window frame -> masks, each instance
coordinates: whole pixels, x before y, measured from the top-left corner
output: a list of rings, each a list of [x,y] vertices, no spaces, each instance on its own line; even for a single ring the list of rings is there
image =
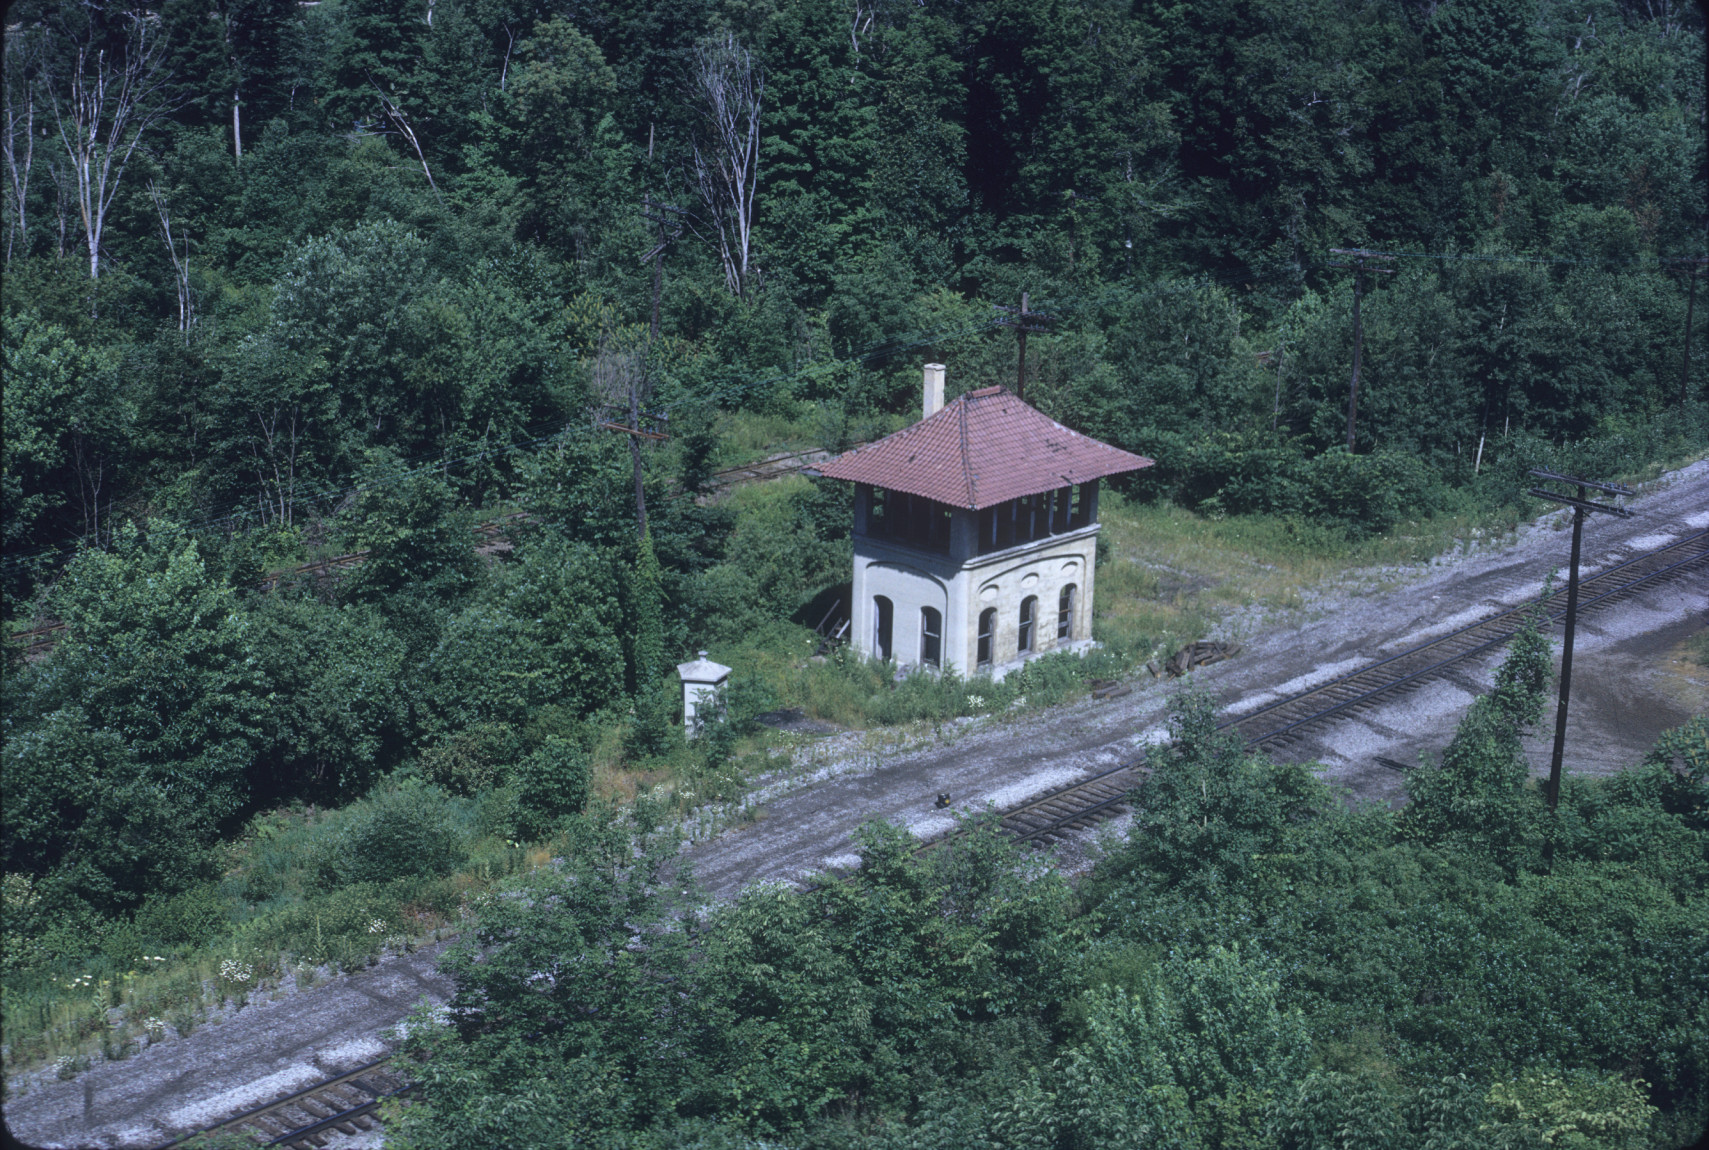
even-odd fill
[[[920,663],[925,666],[941,667],[942,661],[943,631],[942,613],[930,606],[923,606],[920,612]]]
[[[1017,655],[1031,653],[1035,651],[1038,609],[1038,596],[1032,595],[1024,598],[1019,606],[1019,618],[1017,634]]]
[[[874,655],[884,661],[889,661],[893,654],[894,624],[894,603],[889,597],[882,595],[873,595],[874,618],[873,625]]]

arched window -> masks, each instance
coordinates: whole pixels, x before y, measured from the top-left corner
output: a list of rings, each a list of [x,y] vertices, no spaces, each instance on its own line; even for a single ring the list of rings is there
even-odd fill
[[[885,596],[875,596],[873,601],[874,605],[874,635],[873,652],[876,657],[882,660],[889,660],[892,656],[893,602]]]
[[[1031,652],[1034,648],[1035,628],[1038,602],[1036,596],[1029,596],[1022,601],[1020,608],[1017,644],[1017,653]]]
[[[1067,584],[1059,593],[1057,632],[1057,639],[1060,641],[1073,639],[1073,616],[1075,604],[1076,584]]]
[[[920,662],[924,665],[936,667],[941,664],[942,618],[940,612],[930,607],[924,607],[921,612]]]
[[[979,620],[977,646],[977,666],[989,667],[993,661],[994,633],[997,612],[995,608],[988,608],[981,613]]]

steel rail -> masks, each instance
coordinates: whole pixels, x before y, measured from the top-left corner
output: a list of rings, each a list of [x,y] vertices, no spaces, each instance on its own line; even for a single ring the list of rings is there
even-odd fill
[[[1498,634],[1472,647],[1397,678],[1391,678],[1373,688],[1280,727],[1247,739],[1247,745],[1254,747],[1279,738],[1307,724],[1321,720],[1500,645],[1509,642],[1520,626],[1505,627],[1502,620],[1522,619],[1529,609],[1516,607],[1352,672],[1218,726],[1222,728],[1245,726],[1257,717],[1339,686],[1347,686],[1372,671],[1439,646],[1477,630],[1498,627]],[[1701,549],[1681,560],[1643,574],[1580,602],[1581,611],[1616,595],[1628,593],[1643,584],[1709,558],[1709,549]],[[1631,566],[1709,539],[1707,531],[1615,566],[1586,581],[1581,590]],[[1557,613],[1552,606],[1544,605],[1551,624],[1564,616],[1564,610]],[[1550,596],[1550,604],[1565,592],[1556,592]]]
[[[352,1070],[315,1083],[284,1096],[259,1105],[216,1123],[197,1129],[158,1146],[154,1150],[172,1150],[203,1136],[249,1124],[272,1112],[310,1100],[316,1095],[341,1085],[374,1095],[369,1101],[285,1134],[270,1138],[264,1145],[285,1145],[367,1113],[385,1099],[409,1089],[408,1085],[394,1090],[377,1092],[362,1086],[352,1085],[355,1079],[387,1068],[392,1059],[388,1056],[364,1064]]]
[[[1133,801],[1131,791],[1118,796],[1104,797],[1064,813],[1050,814],[1043,826],[1011,826],[1028,815],[1092,789],[1122,771],[1146,772],[1144,757],[1028,800],[999,814],[1000,826],[1011,833],[1014,842],[1033,842],[1060,833],[1073,824]],[[1616,564],[1587,580],[1583,587],[1599,584],[1605,589],[1579,604],[1582,610],[1709,559],[1709,531],[1703,531]],[[1518,623],[1500,627],[1500,634],[1398,677],[1391,677],[1349,699],[1338,700],[1280,728],[1244,740],[1247,748],[1256,748],[1310,723],[1318,722],[1510,641],[1518,629]],[[1337,688],[1345,688],[1362,676],[1464,637],[1472,632],[1523,618],[1530,608],[1517,606],[1265,706],[1249,714],[1217,725],[1219,730],[1242,727],[1259,717]],[[1693,546],[1697,548],[1685,557],[1606,586],[1623,572]],[[922,846],[922,851],[934,849],[964,833],[959,830]],[[1554,592],[1545,606],[1552,624],[1562,615],[1550,605],[1565,592]]]
[[[352,1119],[366,1116],[377,1110],[384,1101],[408,1092],[414,1088],[411,1084],[379,1094],[367,1102],[278,1136],[263,1144],[267,1146],[286,1146],[311,1139],[315,1135],[350,1123]]]
[[[1059,833],[1074,824],[1134,801],[1132,789],[1048,817],[1043,825],[1028,827],[1008,825],[1043,807],[1072,799],[1124,772],[1145,773],[1147,768],[1144,757],[1104,770],[1095,775],[1035,797],[999,813],[999,826],[1010,833],[1015,843],[1034,842]],[[1511,640],[1517,626],[1494,638],[1334,704],[1276,730],[1244,741],[1253,748],[1309,723],[1318,721]],[[1356,678],[1505,619],[1524,616],[1527,608],[1513,608],[1266,706],[1246,716],[1219,724],[1218,730],[1238,727],[1254,718],[1350,682]],[[375,1061],[162,1145],[156,1150],[171,1150],[196,1137],[238,1126],[374,1071],[389,1062],[389,1058]],[[290,1145],[372,1113],[385,1100],[410,1090],[409,1085],[376,1094],[372,1099],[270,1139],[265,1146]],[[1614,586],[1579,604],[1582,610],[1709,558],[1709,548],[1701,547],[1694,553]],[[1585,582],[1587,587],[1672,552],[1709,540],[1708,530],[1612,566]],[[917,854],[930,852],[966,833],[960,829],[918,847]]]
[[[1353,670],[1293,696],[1276,701],[1254,710],[1228,725],[1244,724],[1261,715],[1289,705],[1314,692],[1328,690],[1379,668],[1410,657],[1429,648],[1447,643],[1470,632],[1484,628],[1505,618],[1523,616],[1530,608],[1515,607],[1478,621],[1396,654]],[[1671,551],[1704,541],[1709,535],[1708,529],[1676,542],[1631,558],[1597,573],[1581,584],[1581,590],[1632,566],[1652,560]],[[1621,587],[1625,589],[1639,585],[1644,578]],[[1551,594],[1551,601],[1564,595],[1564,590]],[[1688,563],[1703,556],[1699,553],[1684,561]],[[1664,572],[1655,572],[1646,579]]]

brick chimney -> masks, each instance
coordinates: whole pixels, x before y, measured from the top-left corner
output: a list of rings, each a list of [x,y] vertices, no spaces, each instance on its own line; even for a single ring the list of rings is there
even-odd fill
[[[944,388],[945,368],[943,364],[929,363],[924,365],[922,419],[928,418],[944,407]]]

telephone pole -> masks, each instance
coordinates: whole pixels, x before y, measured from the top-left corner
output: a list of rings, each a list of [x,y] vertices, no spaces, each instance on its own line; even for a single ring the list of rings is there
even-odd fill
[[[1687,400],[1691,361],[1691,345],[1694,307],[1697,284],[1705,265],[1709,263],[1709,257],[1700,256],[1682,259],[1674,262],[1689,265],[1689,276],[1688,303],[1685,321],[1683,358],[1679,384],[1678,405],[1682,420]]]
[[[598,423],[603,429],[626,433],[629,438],[636,506],[638,538],[646,538],[647,526],[641,439],[660,441],[669,438],[665,432],[668,416],[644,411],[642,407],[643,393],[650,394],[651,353],[659,333],[663,254],[682,231],[681,217],[687,213],[679,207],[655,202],[649,194],[643,201],[643,216],[657,226],[657,243],[639,261],[654,264],[649,333],[646,352],[637,372],[632,364],[624,371],[627,405],[627,422],[618,422],[608,416]]]
[[[643,264],[653,262],[653,276],[649,338],[649,350],[658,337],[662,288],[662,257],[673,242],[680,237],[687,211],[679,206],[658,203],[649,195],[643,201],[643,217],[655,225],[658,238],[656,244],[639,260]]]
[[[1362,356],[1363,332],[1360,303],[1364,288],[1364,273],[1393,275],[1393,269],[1373,265],[1394,260],[1394,255],[1363,249],[1331,249],[1331,253],[1350,257],[1352,263],[1332,262],[1329,266],[1355,270],[1353,308],[1354,343],[1347,423],[1347,449],[1351,454],[1355,446],[1356,408]]]
[[[1619,485],[1602,483],[1544,470],[1529,470],[1529,474],[1538,479],[1569,484],[1576,488],[1576,497],[1563,496],[1542,488],[1531,488],[1530,495],[1573,507],[1573,520],[1566,613],[1555,732],[1547,793],[1548,804],[1551,811],[1556,809],[1559,797],[1570,692],[1578,594],[1582,523],[1587,513],[1605,513],[1629,519],[1633,513],[1624,508],[1589,501],[1586,497],[1588,487],[1615,495],[1629,496],[1637,494],[1632,489]]]
[[[1015,329],[1018,337],[1017,398],[1024,398],[1026,375],[1026,352],[1027,336],[1029,332],[1048,333],[1050,328],[1042,325],[1052,321],[1055,317],[1030,310],[1030,294],[1023,291],[1019,308],[996,304],[997,311],[1006,313],[1014,318],[1000,317],[997,321],[998,325]]]

